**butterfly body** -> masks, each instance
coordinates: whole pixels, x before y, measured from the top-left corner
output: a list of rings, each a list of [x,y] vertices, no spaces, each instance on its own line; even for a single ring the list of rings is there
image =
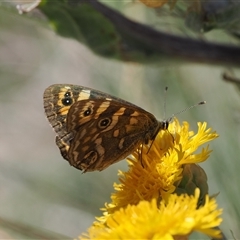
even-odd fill
[[[56,143],[60,150],[63,157],[73,166],[85,172],[98,170],[101,171],[114,163],[125,158],[135,150],[142,144],[147,144],[156,137],[157,133],[162,129],[167,129],[169,122],[159,122],[152,114],[133,104],[105,93],[89,88],[80,86],[65,84],[56,84],[47,88],[44,93],[44,104],[45,112],[49,121],[57,134],[56,139]]]

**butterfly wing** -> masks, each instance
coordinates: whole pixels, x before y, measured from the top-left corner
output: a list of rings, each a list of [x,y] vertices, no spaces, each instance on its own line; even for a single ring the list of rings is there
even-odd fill
[[[113,100],[93,99],[95,100],[82,100],[73,104],[68,113],[67,120],[67,131],[72,133],[73,137],[70,141],[70,147],[67,154],[69,163],[75,167],[85,171],[103,170],[110,165],[122,159],[123,159],[136,149],[142,143],[146,143],[155,136],[158,129],[159,124],[153,115],[138,107],[133,106]]]
[[[57,134],[56,139],[56,143],[60,150],[62,155],[71,165],[82,170],[87,171],[101,170],[112,164],[124,158],[128,155],[142,143],[146,143],[154,138],[161,127],[153,115],[140,108],[133,104],[105,93],[89,88],[75,85],[65,84],[56,84],[47,88],[44,93],[44,107],[47,118]]]

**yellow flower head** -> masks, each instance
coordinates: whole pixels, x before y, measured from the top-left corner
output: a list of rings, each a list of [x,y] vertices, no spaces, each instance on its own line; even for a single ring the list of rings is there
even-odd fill
[[[88,233],[80,237],[80,239],[156,239],[161,240],[172,239],[176,239],[177,236],[186,237],[194,231],[199,231],[212,237],[219,238],[221,232],[213,228],[220,224],[221,220],[219,216],[221,214],[221,210],[216,210],[217,205],[214,199],[210,199],[207,195],[205,205],[197,208],[198,199],[200,194],[199,188],[195,190],[195,196],[189,196],[185,194],[180,196],[173,194],[169,197],[168,202],[162,200],[159,207],[155,198],[150,201],[141,201],[136,205],[129,205],[125,208],[119,209],[108,217],[104,223],[100,221],[95,225],[89,228]]]
[[[201,149],[200,153],[194,153],[201,145],[219,136],[209,128],[207,129],[207,123],[198,123],[198,131],[194,136],[194,132],[189,131],[189,124],[185,121],[182,126],[178,122],[175,118],[169,126],[168,131],[164,130],[160,131],[149,150],[150,145],[144,145],[134,152],[130,158],[128,158],[129,164],[129,170],[126,172],[119,171],[120,179],[120,184],[113,184],[116,192],[111,195],[112,203],[106,205],[106,209],[108,213],[112,213],[118,209],[126,207],[128,204],[135,205],[139,203],[139,201],[144,200],[151,201],[151,199],[155,198],[159,200],[164,199],[168,199],[169,195],[174,192],[180,183],[183,177],[183,169],[186,164],[193,164],[205,161],[209,157],[210,151],[208,146]],[[202,188],[201,187],[196,184],[196,187]],[[184,179],[186,181],[186,175]],[[194,193],[194,187],[192,193]]]
[[[102,217],[97,218],[97,221],[88,229],[88,233],[79,237],[82,239],[158,239],[162,240],[169,239],[188,239],[188,236],[194,231],[199,231],[215,238],[219,238],[221,234],[220,230],[213,229],[222,221],[220,217],[221,210],[217,210],[215,199],[209,199],[208,195],[207,178],[205,172],[196,164],[206,160],[211,152],[208,146],[200,150],[200,153],[194,153],[201,145],[219,136],[206,127],[207,123],[198,123],[198,132],[195,134],[189,130],[189,125],[185,121],[181,127],[175,118],[170,125],[168,131],[160,131],[151,146],[143,145],[128,158],[129,164],[129,170],[126,172],[119,172],[120,176],[120,184],[114,184],[116,192],[111,195],[112,202],[106,205]]]

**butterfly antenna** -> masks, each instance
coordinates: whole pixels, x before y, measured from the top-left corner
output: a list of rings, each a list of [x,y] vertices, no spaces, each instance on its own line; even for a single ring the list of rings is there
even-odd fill
[[[165,87],[164,96],[164,104],[163,108],[164,112],[164,118],[162,119],[166,119],[166,100],[168,87]]]
[[[172,120],[173,117],[182,113],[197,106],[201,105],[206,104],[206,101],[202,101],[198,103],[184,109],[174,114],[173,115],[173,116],[168,119]]]
[[[164,99],[163,106],[164,114],[163,112],[164,118],[163,117],[164,121],[166,118],[166,100],[168,87],[166,85],[164,93]],[[148,149],[147,154],[148,154],[154,142],[155,138],[154,138],[151,143]],[[167,120],[170,121],[171,121],[172,117]]]

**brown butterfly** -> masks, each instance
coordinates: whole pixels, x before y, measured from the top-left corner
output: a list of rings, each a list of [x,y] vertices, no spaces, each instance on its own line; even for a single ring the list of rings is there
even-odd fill
[[[56,143],[60,150],[63,157],[73,166],[85,172],[98,170],[101,171],[114,163],[125,158],[135,150],[142,144],[147,144],[151,141],[153,141],[160,130],[167,130],[169,121],[158,121],[152,114],[133,104],[105,93],[89,88],[75,85],[63,84],[56,84],[47,88],[44,93],[44,104],[45,112],[49,121],[56,133]]]

